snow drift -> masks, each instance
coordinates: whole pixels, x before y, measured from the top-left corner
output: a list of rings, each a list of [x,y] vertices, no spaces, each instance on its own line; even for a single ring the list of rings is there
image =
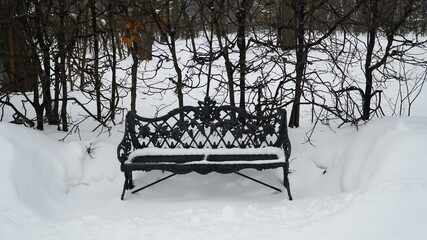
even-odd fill
[[[0,123],[0,146],[2,158],[0,172],[0,187],[3,191],[2,201],[0,203],[0,209],[4,210],[16,206],[21,202],[35,210],[47,210],[53,205],[58,204],[65,199],[70,188],[81,184],[88,184],[94,180],[99,180],[103,177],[113,179],[115,174],[116,169],[107,168],[115,164],[108,163],[105,168],[105,165],[97,159],[91,159],[87,151],[90,145],[82,142],[76,142],[64,143],[50,139],[41,132],[10,124]]]

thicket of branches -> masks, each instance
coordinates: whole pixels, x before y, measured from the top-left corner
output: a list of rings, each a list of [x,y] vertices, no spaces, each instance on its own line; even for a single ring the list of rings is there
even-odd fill
[[[172,91],[176,94],[178,106],[185,105],[185,95],[201,88],[207,97],[218,98],[227,103],[247,109],[261,115],[276,108],[290,106],[289,127],[298,127],[302,107],[307,106],[311,111],[313,121],[337,119],[343,123],[357,123],[384,114],[383,106],[390,107],[395,115],[411,114],[409,109],[425,84],[427,72],[427,44],[425,40],[427,17],[427,2],[420,0],[183,0],[18,0],[14,1],[0,0],[0,107],[2,120],[5,107],[12,109],[15,122],[31,124],[42,130],[45,124],[57,125],[59,130],[68,131],[70,124],[74,124],[67,111],[69,102],[78,105],[101,126],[108,127],[120,121],[125,108],[136,109],[137,90],[142,87],[145,94],[161,94]],[[383,91],[390,85],[399,86],[394,96],[386,96]],[[123,70],[118,63],[130,57],[132,64]],[[122,106],[119,100],[130,95],[131,106]],[[142,69],[140,65],[145,61],[152,61],[152,69]],[[165,77],[159,73],[166,67],[172,75]],[[117,70],[126,71],[126,77],[118,77]],[[27,114],[27,107],[33,108],[34,116]],[[19,96],[22,101],[12,101]]]

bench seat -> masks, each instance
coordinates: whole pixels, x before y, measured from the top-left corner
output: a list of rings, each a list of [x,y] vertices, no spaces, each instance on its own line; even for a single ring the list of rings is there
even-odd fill
[[[167,170],[174,173],[182,174],[192,172],[197,172],[202,174],[206,174],[211,172],[228,173],[234,172],[246,168],[251,168],[259,170],[270,169],[286,166],[286,158],[284,154],[283,149],[274,147],[261,148],[229,149],[169,149],[149,148],[139,149],[132,152],[129,156],[128,160],[124,162],[123,166],[124,170],[141,170],[145,171],[158,170]]]

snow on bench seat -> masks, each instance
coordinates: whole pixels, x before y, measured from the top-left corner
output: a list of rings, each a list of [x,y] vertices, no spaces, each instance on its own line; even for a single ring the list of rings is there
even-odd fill
[[[132,152],[125,164],[148,164],[152,163],[159,164],[244,164],[249,162],[253,164],[280,163],[285,163],[286,161],[285,155],[282,149],[274,147],[265,147],[263,148],[250,148],[240,149],[236,148],[230,149],[212,149],[208,148],[204,149],[172,149],[150,148],[138,149]]]

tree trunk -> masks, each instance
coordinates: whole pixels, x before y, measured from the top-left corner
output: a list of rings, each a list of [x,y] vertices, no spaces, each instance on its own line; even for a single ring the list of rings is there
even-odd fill
[[[176,86],[176,90],[179,106],[179,107],[183,107],[184,106],[183,87],[183,82],[182,71],[179,65],[178,58],[176,52],[176,33],[170,29],[169,30],[170,42],[169,46],[172,56],[172,57],[174,68],[177,74]]]
[[[115,40],[114,27],[113,23],[114,19],[112,11],[113,11],[111,3],[110,2],[109,9],[109,14],[108,14],[110,29],[109,29],[111,37],[112,51],[111,62],[112,80],[111,78],[112,84],[111,94],[110,105],[110,118],[113,122],[115,118],[116,102],[116,94],[117,90],[116,73],[117,62],[116,49],[116,44]]]
[[[133,43],[134,46],[131,51],[133,62],[131,69],[131,110],[134,111],[136,110],[136,104],[137,86],[137,77],[138,61],[137,52],[135,51],[136,45],[136,43]]]
[[[51,88],[51,72],[50,47],[45,43],[44,36],[45,32],[42,31],[42,21],[40,21],[40,18],[35,18],[39,27],[36,34],[37,40],[41,50],[42,50],[42,55],[43,67],[42,74],[40,74],[40,79],[42,87],[43,105],[45,109],[48,124],[53,125],[58,124],[59,120],[55,119],[52,111],[52,107],[51,103],[52,103],[51,91],[50,86]],[[38,17],[43,15],[41,11],[40,6],[36,3],[36,10]]]
[[[371,107],[370,109],[371,102],[373,81],[373,69],[371,68],[371,64],[373,56],[373,51],[375,46],[376,36],[376,31],[377,30],[373,29],[368,33],[367,40],[368,40],[367,45],[367,51],[365,63],[365,89],[363,97],[362,117],[360,118],[363,120],[369,120]]]
[[[85,78],[85,73],[84,69],[86,68],[86,61],[87,61],[86,57],[88,45],[88,38],[83,38],[82,41],[82,47],[80,50],[82,55],[81,60],[81,64],[80,69],[81,67],[80,74],[80,90],[84,90],[85,86],[86,86],[87,82]],[[87,35],[89,35],[90,24],[89,17],[89,8],[85,8],[85,16],[84,18],[86,19],[84,28],[86,36]]]
[[[240,97],[239,106],[241,109],[245,109],[245,105],[246,75],[247,70],[246,59],[246,23],[247,11],[249,3],[248,0],[241,0],[240,5],[240,9],[237,11],[236,16],[238,26],[237,35],[237,46],[239,50],[239,81]]]
[[[102,117],[101,93],[101,81],[99,75],[99,46],[97,24],[97,11],[95,3],[96,3],[96,0],[91,0],[90,2],[92,26],[92,30],[94,37],[94,67],[93,65],[94,74],[95,92],[96,96],[97,116],[98,120],[100,121]]]
[[[370,9],[372,13],[369,25],[369,28],[367,38],[367,50],[365,64],[365,89],[364,94],[362,98],[363,100],[362,113],[361,120],[369,120],[371,107],[370,109],[372,95],[373,77],[373,73],[374,69],[371,67],[373,58],[373,54],[376,43],[376,37],[377,33],[379,12],[378,5],[378,0],[370,0]]]
[[[39,91],[37,81],[34,85],[34,89],[33,94],[34,92],[33,105],[34,109],[36,113],[36,119],[37,123],[36,128],[39,130],[43,130],[43,114],[44,112],[43,105],[40,105],[39,98]]]
[[[51,73],[50,69],[51,65],[49,51],[49,46],[48,48],[47,46],[43,48],[43,68],[44,66],[43,76],[41,79],[42,85],[43,105],[45,109],[46,113],[47,121],[49,125],[55,125],[59,123],[58,119],[55,119],[52,108],[51,86]]]
[[[58,56],[55,56],[54,63],[54,74],[55,78],[54,83],[54,96],[53,105],[52,118],[56,121],[54,121],[57,125],[58,123],[58,131],[60,128],[59,126],[60,122],[59,111],[59,107],[60,87],[60,70]]]
[[[307,56],[304,49],[300,49],[297,53],[296,73],[295,84],[295,94],[290,117],[289,122],[289,127],[293,128],[294,126],[295,128],[299,127],[300,121],[300,111],[301,99],[303,91],[303,87],[304,73]],[[298,46],[298,48],[305,48],[302,46]]]
[[[217,14],[213,14],[214,20],[214,25],[216,29],[216,34],[219,46],[222,52],[222,55],[224,59],[228,85],[228,90],[230,105],[232,106],[236,106],[234,92],[235,94],[234,85],[234,71],[232,62],[230,61],[229,54],[229,50],[227,42],[223,45],[223,38],[226,42],[227,41],[226,34],[221,23],[224,16],[223,13],[224,5],[224,1],[219,1],[218,4],[220,9]]]
[[[294,25],[295,25],[295,18],[293,10],[290,7],[290,0],[281,0],[279,4],[278,14],[277,18],[278,26],[278,45],[284,49],[292,49],[296,48],[296,37]]]
[[[295,22],[296,20],[295,27],[297,36],[296,57],[297,62],[295,68],[296,75],[295,80],[295,94],[291,113],[289,121],[289,127],[299,127],[300,121],[300,111],[301,99],[303,91],[304,72],[305,70],[307,59],[308,49],[306,49],[305,42],[304,14],[305,6],[303,2],[298,2],[295,6]]]
[[[66,67],[65,63],[66,59],[65,38],[65,34],[64,30],[66,26],[65,25],[65,13],[63,9],[61,9],[60,18],[60,28],[58,38],[58,47],[59,61],[58,65],[59,77],[62,89],[62,98],[61,113],[62,131],[68,131],[67,114],[67,84]],[[63,6],[61,3],[61,7],[63,8]]]
[[[32,73],[31,75],[35,74],[34,78],[37,80],[32,83],[33,93],[33,99],[32,103],[31,103],[35,111],[36,115],[36,123],[37,121],[36,128],[39,130],[43,130],[43,126],[44,122],[43,120],[44,108],[43,104],[45,103],[40,104],[39,83],[37,79],[41,79],[40,80],[43,86],[44,77],[45,79],[44,74],[41,68],[41,66],[40,59],[37,53],[37,47],[34,43],[30,45],[31,49],[31,66]],[[43,87],[42,85],[42,89],[43,91]]]

